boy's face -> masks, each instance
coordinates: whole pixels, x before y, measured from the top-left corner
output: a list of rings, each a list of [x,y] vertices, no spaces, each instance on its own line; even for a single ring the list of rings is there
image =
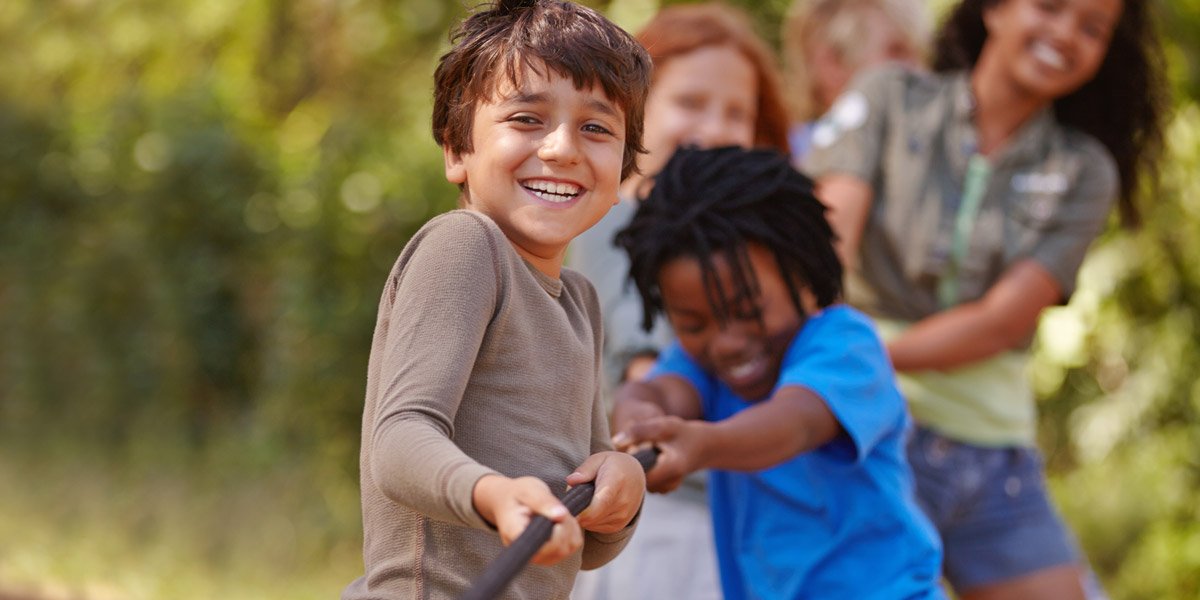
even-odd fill
[[[625,113],[597,88],[577,90],[571,80],[555,74],[543,65],[541,69],[547,76],[527,68],[521,76],[519,89],[503,78],[492,99],[481,99],[474,114],[471,153],[460,155],[444,149],[447,180],[466,185],[465,207],[488,215],[499,225],[519,254],[544,273],[558,277],[567,243],[597,222],[616,202],[624,149]]]
[[[753,401],[765,399],[772,391],[778,379],[786,349],[805,321],[792,302],[774,256],[762,246],[753,243],[747,246],[753,281],[757,282],[760,291],[756,297],[739,296],[728,262],[721,253],[712,256],[716,275],[731,311],[720,320],[709,302],[703,281],[700,262],[694,257],[684,256],[666,263],[660,271],[658,281],[666,313],[683,348],[707,371],[715,375],[743,399]],[[814,312],[816,308],[810,294],[802,290],[801,297],[806,311]]]

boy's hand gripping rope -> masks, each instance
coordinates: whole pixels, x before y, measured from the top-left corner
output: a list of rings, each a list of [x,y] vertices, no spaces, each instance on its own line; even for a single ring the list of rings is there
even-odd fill
[[[491,600],[498,596],[527,563],[542,545],[551,537],[553,522],[541,515],[534,515],[523,533],[498,555],[489,565],[480,577],[476,579],[471,588],[461,596],[459,600]],[[573,516],[577,516],[591,503],[595,490],[595,482],[586,482],[569,489],[561,500]],[[652,469],[660,452],[656,447],[639,451],[633,455],[647,472]]]

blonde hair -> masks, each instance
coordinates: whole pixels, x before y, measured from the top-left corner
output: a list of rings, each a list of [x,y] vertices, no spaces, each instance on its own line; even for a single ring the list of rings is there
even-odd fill
[[[807,58],[808,50],[815,41],[828,45],[848,69],[855,71],[863,65],[865,59],[862,55],[863,41],[871,34],[865,16],[875,11],[889,21],[914,53],[923,60],[928,54],[931,31],[925,0],[794,0],[784,22],[782,31],[785,77],[794,116],[805,121],[816,118],[820,109]]]

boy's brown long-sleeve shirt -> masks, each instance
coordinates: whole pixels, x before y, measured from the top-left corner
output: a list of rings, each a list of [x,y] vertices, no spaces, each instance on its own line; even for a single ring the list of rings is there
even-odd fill
[[[600,394],[601,317],[595,291],[583,276],[565,269],[560,280],[546,276],[521,259],[495,223],[480,213],[458,210],[432,219],[408,243],[392,270],[382,295],[370,357],[360,459],[366,573],[344,590],[343,600],[453,598],[462,593],[502,548],[499,537],[474,510],[471,491],[478,478],[493,472],[512,477],[531,475],[544,480],[559,496],[565,491],[565,477],[590,454],[610,448],[608,427]],[[552,567],[529,565],[507,590],[505,598],[567,598],[577,570],[602,565],[618,553],[632,532],[633,526],[610,536],[586,532],[584,550]]]

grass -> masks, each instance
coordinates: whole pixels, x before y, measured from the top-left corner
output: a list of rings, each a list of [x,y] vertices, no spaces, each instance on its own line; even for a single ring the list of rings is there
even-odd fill
[[[169,450],[160,453],[164,460],[117,460],[81,450],[38,455],[26,449],[3,448],[0,459],[0,545],[0,598],[44,598],[48,600],[199,600],[325,599],[337,597],[341,589],[362,571],[357,482],[339,470],[321,468],[319,460],[292,460],[269,466],[232,458],[246,449],[230,441],[222,451],[182,458]]]

